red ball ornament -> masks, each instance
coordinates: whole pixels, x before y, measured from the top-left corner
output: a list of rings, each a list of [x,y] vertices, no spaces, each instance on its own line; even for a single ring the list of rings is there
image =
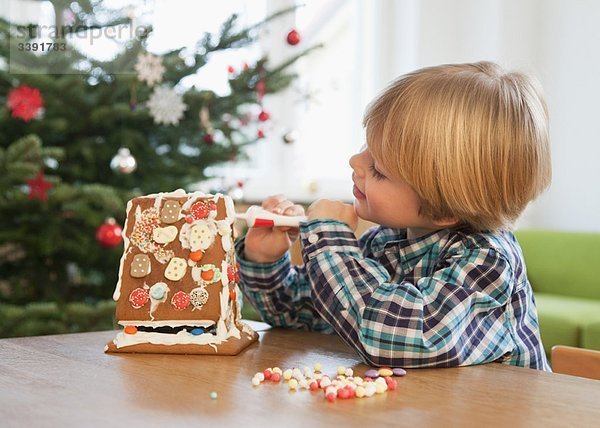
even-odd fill
[[[122,230],[121,226],[116,223],[115,219],[109,217],[96,231],[96,239],[98,243],[102,246],[106,248],[111,248],[116,246],[120,244],[123,240],[122,235]]]
[[[287,38],[288,45],[289,44],[293,46],[297,45],[301,40],[300,34],[294,29],[293,29],[288,33]]]
[[[269,113],[268,113],[265,111],[260,111],[262,112],[258,115],[258,119],[263,122],[267,121],[270,117]]]

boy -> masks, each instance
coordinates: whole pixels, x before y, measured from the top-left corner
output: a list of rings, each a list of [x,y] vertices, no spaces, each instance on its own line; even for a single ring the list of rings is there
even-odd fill
[[[371,366],[442,367],[481,364],[493,361],[550,371],[540,338],[535,305],[520,247],[509,228],[526,206],[549,185],[551,173],[547,109],[537,84],[524,74],[506,72],[493,62],[432,66],[407,74],[391,84],[367,109],[363,122],[368,142],[361,152],[350,159],[355,197],[353,206],[336,201],[318,200],[308,208],[308,220],[295,230],[288,228],[252,228],[237,245],[242,288],[263,319],[275,326],[310,329],[340,335]],[[263,208],[288,215],[303,215],[303,209],[279,195],[264,200]],[[292,268],[287,249],[300,235],[304,265]],[[380,224],[358,239],[354,234],[358,217]]]

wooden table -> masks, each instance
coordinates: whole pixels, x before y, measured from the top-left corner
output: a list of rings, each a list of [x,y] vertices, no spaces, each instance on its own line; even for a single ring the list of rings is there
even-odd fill
[[[261,335],[260,344],[255,344],[236,357],[103,354],[104,343],[114,336],[114,332],[103,332],[0,340],[0,426],[37,427],[95,426],[150,427],[192,426],[196,427],[303,426],[430,426],[574,426],[581,427],[600,426],[600,382],[496,364],[452,369],[411,369],[399,382],[398,390],[368,398],[327,402],[321,393],[304,391],[289,392],[286,385],[267,383],[254,388],[250,381],[255,372],[274,366],[285,368],[310,366],[320,361],[324,372],[333,374],[339,365],[353,368],[361,376],[366,368],[354,353],[338,337],[306,332],[271,329],[264,323],[251,323]],[[212,391],[219,393],[216,400],[209,399]]]

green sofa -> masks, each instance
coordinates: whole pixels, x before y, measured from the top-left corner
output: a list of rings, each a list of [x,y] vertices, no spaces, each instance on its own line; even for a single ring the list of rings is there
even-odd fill
[[[533,230],[516,231],[516,236],[524,253],[528,274],[534,292],[538,313],[541,335],[545,350],[548,356],[553,345],[563,345],[600,350],[600,234]]]

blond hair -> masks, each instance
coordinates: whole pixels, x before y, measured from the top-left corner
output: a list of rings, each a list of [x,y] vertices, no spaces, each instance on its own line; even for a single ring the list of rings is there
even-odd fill
[[[547,109],[539,83],[521,72],[507,72],[491,61],[467,64],[451,64],[425,68],[407,74],[396,80],[367,107],[363,121],[367,134],[367,143],[372,156],[388,173],[408,183],[421,198],[421,214],[435,220],[455,218],[477,230],[494,230],[510,227],[525,208],[527,204],[548,187],[551,179],[551,166]]]

